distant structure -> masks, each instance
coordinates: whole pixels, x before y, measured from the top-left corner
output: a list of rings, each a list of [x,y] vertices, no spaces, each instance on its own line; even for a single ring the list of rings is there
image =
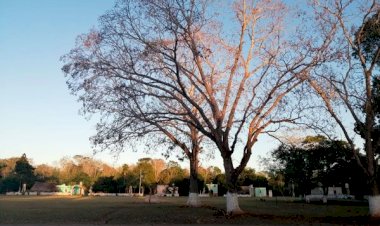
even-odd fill
[[[43,182],[35,182],[33,186],[31,187],[30,192],[37,192],[37,196],[38,195],[42,192],[57,192],[58,190],[56,185],[51,183]]]

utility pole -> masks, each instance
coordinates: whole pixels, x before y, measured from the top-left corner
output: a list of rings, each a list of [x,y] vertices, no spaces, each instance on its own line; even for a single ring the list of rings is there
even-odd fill
[[[141,188],[142,176],[142,172],[140,168],[140,172],[139,183],[139,196],[141,196]]]

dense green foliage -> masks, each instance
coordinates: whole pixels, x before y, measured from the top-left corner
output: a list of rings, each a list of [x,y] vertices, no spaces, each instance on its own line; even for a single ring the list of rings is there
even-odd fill
[[[101,177],[93,184],[92,189],[93,192],[99,192],[114,193],[118,192],[117,190],[118,186],[117,181],[112,177]]]
[[[14,166],[10,170],[8,169],[9,172],[4,172],[7,166],[7,165],[4,163],[8,161],[2,161],[0,169],[1,174],[0,179],[0,193],[4,193],[10,191],[19,191],[25,183],[28,190],[34,183],[36,179],[34,172],[35,168],[30,164],[25,154],[24,154],[14,162]]]
[[[238,179],[238,185],[241,186],[246,186],[253,185],[253,187],[267,187],[268,185],[268,181],[266,177],[265,176],[256,174],[254,169],[250,168],[247,168],[243,170]]]
[[[318,186],[328,187],[329,186],[340,186],[344,188],[347,182],[351,188],[351,192],[355,191],[359,194],[364,193],[362,186],[366,182],[362,180],[363,176],[360,172],[353,157],[352,152],[347,143],[337,140],[328,140],[320,135],[316,137],[306,137],[302,143],[297,145],[283,144],[272,152],[272,157],[277,164],[278,168],[271,170],[276,172],[272,176],[279,175],[283,175],[283,184],[287,189],[287,194],[292,194],[294,185],[294,191],[296,195],[302,195],[309,194],[310,190]],[[279,193],[284,193],[280,191]]]
[[[364,23],[361,27],[359,27],[355,35],[355,45],[361,48],[362,53],[366,59],[367,62],[371,61],[376,58],[376,53],[380,45],[380,12],[378,12],[371,17],[366,21]],[[355,57],[359,57],[358,49],[356,49],[353,54]],[[378,59],[377,64],[380,64],[380,59]]]
[[[25,154],[22,155],[22,156],[16,163],[14,171],[15,175],[19,180],[21,184],[27,184],[27,187],[31,187],[35,180],[36,179],[34,173],[35,168],[30,164]]]
[[[354,49],[353,56],[358,59],[361,55],[364,57],[367,64],[375,63],[380,66],[380,56],[379,58],[378,53],[380,46],[380,12],[378,12],[372,16],[364,22],[362,26],[358,28],[355,34],[355,43],[356,49]],[[372,92],[371,94],[372,98],[371,100],[372,107],[371,111],[373,111],[374,117],[373,127],[371,132],[372,142],[372,146],[374,147],[377,154],[380,154],[380,114],[380,75],[373,74],[372,79],[372,83],[370,87]],[[365,134],[364,123],[356,123],[355,127],[355,131],[364,139],[366,139]],[[368,113],[364,106],[362,106],[362,112],[367,115]]]
[[[15,192],[19,190],[21,185],[19,180],[16,176],[13,175],[0,179],[0,193],[11,192]]]
[[[177,180],[172,183],[177,187],[178,187],[178,192],[180,196],[188,196],[189,192],[190,181],[189,178],[182,178],[184,179]],[[199,176],[197,181],[198,183],[198,193],[201,192],[205,185],[204,181],[203,181]]]

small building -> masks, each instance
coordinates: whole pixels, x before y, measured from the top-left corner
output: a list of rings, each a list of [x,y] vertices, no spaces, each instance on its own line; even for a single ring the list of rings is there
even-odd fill
[[[255,187],[255,197],[266,197],[267,195],[267,191],[265,187]]]
[[[341,195],[343,194],[342,191],[342,187],[338,187],[332,186],[334,187],[328,187],[328,195],[331,196]]]
[[[63,193],[71,193],[72,187],[71,185],[61,184],[62,185],[58,185],[56,186],[58,190],[58,192]]]
[[[73,185],[72,188],[71,194],[74,195],[81,195],[82,193],[81,194],[81,189],[80,185]]]
[[[57,192],[58,190],[55,184],[44,182],[35,182],[33,186],[31,187],[30,191],[33,192],[37,192],[37,194],[41,193],[42,192]]]
[[[58,191],[58,192],[63,193],[74,195],[82,195],[84,194],[84,190],[83,186],[79,185],[72,185],[60,184],[62,185],[57,185],[56,187]]]

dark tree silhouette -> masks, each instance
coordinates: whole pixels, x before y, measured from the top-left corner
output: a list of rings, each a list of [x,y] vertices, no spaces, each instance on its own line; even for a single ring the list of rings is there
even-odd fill
[[[20,181],[20,186],[22,186],[22,184],[26,184],[29,189],[33,184],[35,180],[34,169],[35,169],[29,162],[26,156],[26,154],[23,154],[20,159],[16,161],[16,163],[14,171],[16,175]]]

